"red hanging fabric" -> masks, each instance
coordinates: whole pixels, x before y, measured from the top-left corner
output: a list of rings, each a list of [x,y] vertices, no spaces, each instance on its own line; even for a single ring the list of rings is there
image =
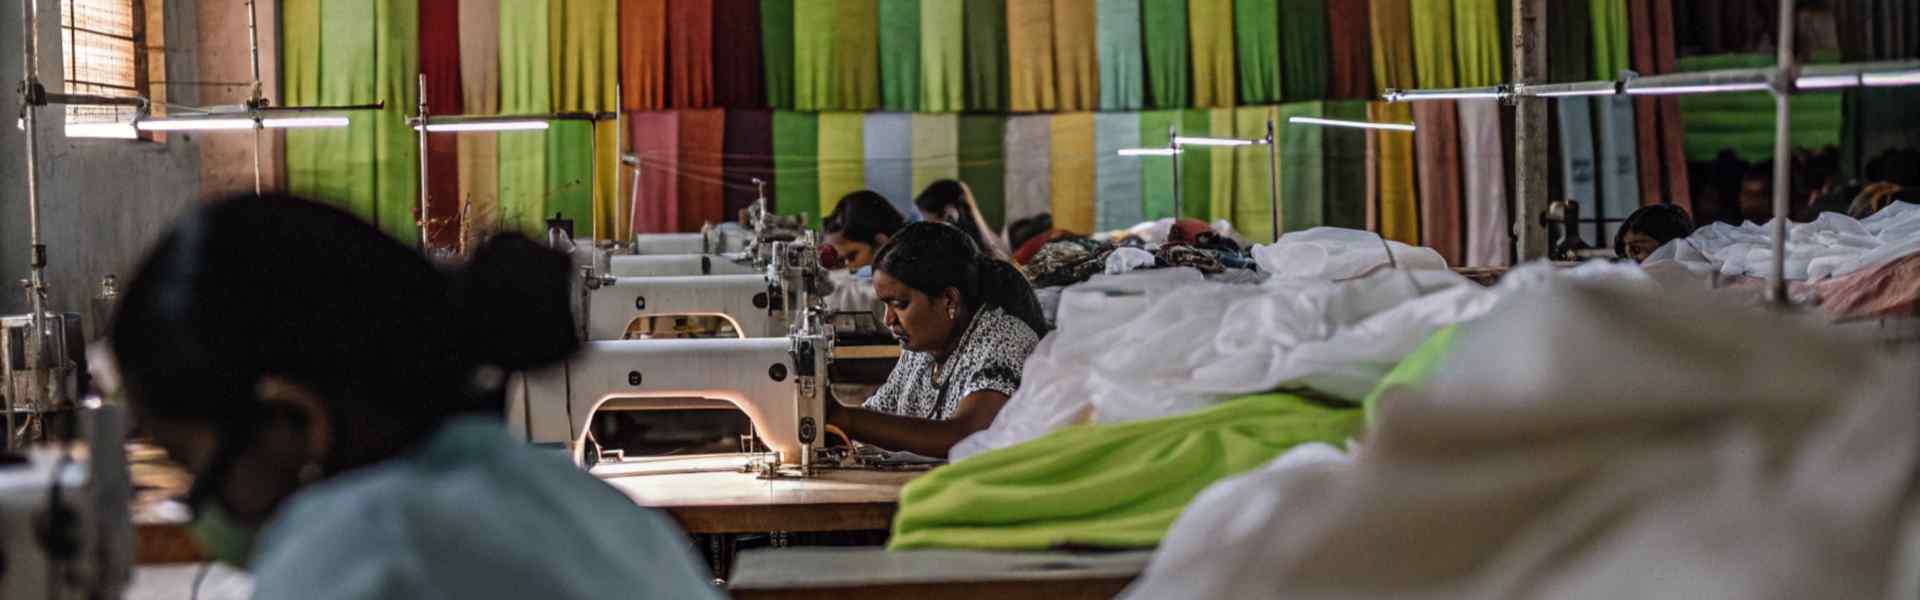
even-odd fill
[[[1371,32],[1369,0],[1326,0],[1330,67],[1328,92],[1331,99],[1353,99],[1370,98],[1373,94],[1371,46]]]
[[[678,222],[680,231],[699,231],[703,225],[727,220],[723,215],[724,197],[722,179],[724,170],[725,114],[721,109],[679,111],[678,142],[679,199]]]
[[[1421,232],[1422,243],[1440,253],[1451,267],[1465,265],[1460,158],[1459,154],[1460,140],[1456,102],[1448,101],[1411,102],[1419,135],[1414,136],[1418,161],[1418,180]]]
[[[667,105],[666,57],[667,47],[667,0],[622,0],[620,6],[620,68],[622,87],[622,108],[628,111],[663,110]]]
[[[713,0],[712,39],[712,73],[715,105],[724,108],[764,108],[766,104],[762,51],[760,0]],[[792,60],[789,55],[776,60]]]
[[[421,0],[418,4],[420,69],[426,80],[426,96],[429,114],[463,114],[463,96],[460,73],[460,22],[459,0]],[[458,134],[433,134],[428,136],[427,167],[429,175],[427,214],[427,244],[431,247],[455,247],[459,242],[460,179]]]
[[[680,215],[679,175],[679,112],[638,112],[627,116],[633,153],[640,159],[639,190],[631,196],[633,218],[632,229],[634,233],[662,233],[679,231]]]
[[[767,192],[771,194],[774,189],[773,132],[772,112],[765,110],[726,110],[725,115],[724,147],[725,155],[723,166],[726,183],[723,218],[732,220],[739,211],[749,206],[758,196],[752,182],[755,177],[764,181]]]
[[[671,107],[679,109],[712,107],[713,103],[714,71],[713,66],[713,0],[673,0],[668,4],[669,22],[673,25],[667,29],[668,44],[667,57],[669,65],[668,84]]]

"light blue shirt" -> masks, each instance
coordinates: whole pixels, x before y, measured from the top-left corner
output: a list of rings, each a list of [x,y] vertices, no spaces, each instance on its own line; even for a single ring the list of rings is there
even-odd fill
[[[448,422],[417,451],[325,482],[295,495],[266,528],[253,561],[257,600],[419,598],[579,600],[613,598],[722,598],[690,551],[690,539],[664,515],[637,507],[632,500],[556,455],[549,455],[507,437],[498,419],[464,416]]]

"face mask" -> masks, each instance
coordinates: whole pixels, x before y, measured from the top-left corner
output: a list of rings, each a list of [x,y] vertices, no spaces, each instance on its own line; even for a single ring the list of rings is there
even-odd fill
[[[244,524],[229,514],[218,500],[208,500],[194,507],[194,517],[187,527],[189,534],[212,559],[245,569],[250,561],[258,534],[258,527]]]

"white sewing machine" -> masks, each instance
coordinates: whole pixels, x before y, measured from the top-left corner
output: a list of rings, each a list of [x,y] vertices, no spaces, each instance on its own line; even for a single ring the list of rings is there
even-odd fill
[[[763,272],[769,261],[772,243],[802,239],[806,230],[804,215],[780,215],[770,211],[763,180],[753,179],[760,194],[746,212],[745,228],[728,223],[707,225],[699,234],[650,234],[639,236],[635,241],[632,254],[613,254],[599,272],[616,277],[673,276],[748,274]]]
[[[133,560],[134,534],[130,513],[131,483],[123,443],[127,426],[124,408],[112,405],[74,410],[83,448],[39,446],[24,454],[0,454],[0,560],[0,599],[67,599],[120,598],[127,588]]]
[[[832,282],[819,263],[817,247],[810,235],[797,242],[773,242],[769,247],[766,267],[762,274],[660,277],[622,277],[586,275],[582,289],[583,340],[622,340],[637,320],[656,317],[707,316],[726,318],[739,337],[766,337],[786,335],[802,303],[801,296],[823,297],[831,292]]]

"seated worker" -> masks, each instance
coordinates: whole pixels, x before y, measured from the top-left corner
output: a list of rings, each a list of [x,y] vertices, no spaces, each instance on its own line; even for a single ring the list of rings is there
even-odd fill
[[[504,374],[562,360],[576,349],[568,303],[569,258],[513,234],[482,245],[459,273],[443,273],[421,255],[340,209],[284,196],[248,197],[201,205],[173,227],[138,267],[112,324],[111,343],[133,415],[171,457],[192,472],[190,533],[214,559],[252,570],[259,599],[510,598],[719,598],[678,527],[560,458],[510,438],[502,424]]]
[[[1642,207],[1630,214],[1617,231],[1614,246],[1617,258],[1631,258],[1636,263],[1643,262],[1657,249],[1674,239],[1684,238],[1692,233],[1693,225],[1688,213],[1682,208],[1668,204],[1655,204]]]
[[[833,247],[846,270],[857,272],[870,266],[876,252],[888,242],[893,234],[906,225],[906,218],[884,196],[869,190],[861,190],[843,196],[837,205],[822,221],[823,243]]]
[[[1004,260],[1009,258],[1010,252],[1005,242],[988,227],[968,186],[959,181],[949,179],[933,182],[915,198],[915,204],[926,221],[950,224],[964,231],[982,251],[995,258]]]
[[[922,222],[905,227],[878,253],[874,286],[885,308],[884,322],[905,350],[885,384],[859,409],[828,403],[828,420],[857,441],[941,459],[960,439],[988,427],[1020,385],[1023,365],[1047,327],[1039,303],[1025,277],[1011,264],[981,252],[967,234],[950,225]]]

